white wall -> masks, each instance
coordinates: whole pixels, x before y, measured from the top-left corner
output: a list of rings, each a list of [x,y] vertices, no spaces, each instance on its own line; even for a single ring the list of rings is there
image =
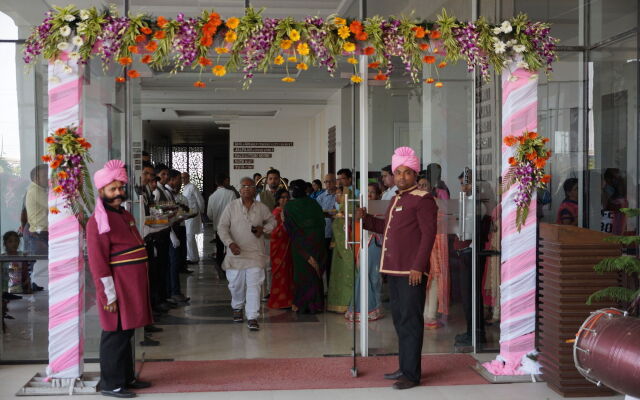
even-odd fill
[[[302,179],[309,180],[311,176],[311,165],[309,151],[310,126],[314,126],[314,117],[308,118],[285,118],[230,121],[230,172],[231,184],[238,187],[240,179],[245,176],[250,176],[259,171],[263,176],[272,167],[280,170],[281,176],[290,179]],[[254,159],[254,169],[243,169],[239,170],[233,169],[233,148],[236,141],[247,142],[293,142],[293,147],[275,147],[272,158],[262,158]]]

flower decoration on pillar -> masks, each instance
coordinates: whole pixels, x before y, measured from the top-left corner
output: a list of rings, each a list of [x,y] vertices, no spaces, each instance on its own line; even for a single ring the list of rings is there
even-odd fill
[[[79,135],[77,128],[72,126],[58,129],[44,140],[48,146],[46,155],[42,156],[42,160],[48,163],[51,171],[51,183],[53,192],[62,197],[66,208],[70,210],[83,226],[87,217],[93,212],[94,202],[94,195],[87,164],[92,162],[89,152],[91,145],[85,138]],[[51,207],[50,212],[56,214],[61,211],[55,207]]]
[[[244,16],[224,19],[213,10],[204,10],[198,17],[187,17],[180,12],[174,19],[162,16],[139,15],[119,16],[116,7],[79,9],[72,5],[65,7],[54,7],[26,40],[23,55],[25,63],[30,64],[40,57],[62,65],[63,71],[72,72],[68,59],[84,63],[94,57],[100,57],[105,69],[118,62],[124,70],[115,81],[122,82],[142,75],[133,68],[139,63],[158,70],[169,67],[172,73],[188,68],[201,70],[195,87],[203,87],[202,71],[219,66],[230,72],[242,72],[244,89],[250,88],[255,72],[285,67],[283,82],[293,82],[306,68],[296,68],[301,65],[324,67],[333,77],[339,61],[353,64],[352,82],[368,79],[358,73],[359,56],[368,56],[368,66],[375,71],[374,80],[385,81],[385,87],[390,87],[394,69],[393,58],[399,58],[403,66],[402,73],[415,83],[423,79],[437,87],[443,87],[438,70],[463,58],[469,71],[477,70],[484,79],[491,79],[491,67],[498,74],[512,62],[529,71],[551,71],[556,57],[555,49],[557,41],[550,33],[549,23],[530,21],[524,13],[496,24],[490,24],[483,17],[473,21],[460,21],[444,10],[434,21],[418,20],[412,17],[388,17],[374,16],[361,20],[330,16],[325,19],[313,16],[298,21],[292,17],[276,18],[263,17],[260,10],[248,8]],[[211,65],[207,62],[215,58],[216,62]]]
[[[519,233],[527,218],[529,213],[529,209],[534,192],[539,189],[545,189],[550,181],[551,175],[545,174],[545,166],[552,153],[546,146],[550,139],[541,136],[535,132],[525,132],[520,136],[508,136],[504,138],[504,144],[509,147],[513,147],[513,155],[508,160],[510,167],[505,177],[503,191],[509,190],[512,186],[516,185],[516,194],[514,200],[517,208],[516,221],[516,226]]]

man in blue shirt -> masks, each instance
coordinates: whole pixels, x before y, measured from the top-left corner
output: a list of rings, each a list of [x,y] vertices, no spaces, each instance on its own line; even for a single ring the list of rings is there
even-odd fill
[[[336,200],[335,196],[336,190],[336,179],[335,174],[330,173],[325,176],[323,184],[324,183],[326,190],[319,195],[316,200],[322,208],[326,218],[325,219],[326,224],[325,229],[325,244],[327,252],[326,263],[325,268],[326,272],[327,284],[328,284],[330,276],[331,259],[332,253],[330,245],[332,238],[332,220],[331,215],[335,214],[335,206]]]

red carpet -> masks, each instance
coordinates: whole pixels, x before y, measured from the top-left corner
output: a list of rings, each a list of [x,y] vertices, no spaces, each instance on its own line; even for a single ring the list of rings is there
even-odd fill
[[[382,379],[383,374],[397,369],[397,357],[371,357],[358,359],[358,378],[352,378],[350,372],[352,359],[347,357],[326,358],[276,359],[256,359],[205,361],[150,362],[145,364],[139,379],[152,382],[153,386],[138,393],[168,393],[193,392],[284,390],[347,388],[388,387],[394,382]],[[428,355],[422,357],[422,385],[434,386],[484,384],[488,383],[470,367],[477,362],[472,356],[460,354]]]

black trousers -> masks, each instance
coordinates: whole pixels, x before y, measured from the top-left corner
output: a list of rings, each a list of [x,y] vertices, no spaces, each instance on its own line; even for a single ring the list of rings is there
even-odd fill
[[[479,257],[476,274],[475,287],[476,285],[476,306],[474,311],[473,304],[473,284],[474,286],[472,271],[472,253],[470,249],[464,249],[455,253],[459,257],[460,271],[460,288],[467,329],[467,333],[471,336],[473,329],[473,313],[476,312],[477,332],[484,335],[484,319],[482,290],[482,283],[486,257]]]
[[[221,268],[225,257],[225,246],[224,244],[219,237],[219,236],[216,231],[215,243],[216,245],[216,259],[217,267]]]
[[[103,331],[101,335],[100,346],[100,390],[114,390],[120,388],[124,388],[126,384],[132,382],[135,377],[131,340],[134,334],[134,330],[121,330],[120,325],[117,331],[111,332],[107,331]]]
[[[160,298],[159,287],[164,281],[160,277],[160,272],[158,264],[158,260],[155,253],[155,247],[153,239],[149,234],[145,239],[145,246],[148,256],[148,268],[149,288],[150,300],[153,307],[157,307],[163,298]]]
[[[408,276],[395,276],[389,275],[387,277],[393,323],[398,337],[399,349],[399,367],[405,377],[411,381],[419,383],[421,378],[421,359],[424,331],[424,318],[423,314],[426,297],[426,277],[423,277],[422,282],[416,286],[410,286]]]

